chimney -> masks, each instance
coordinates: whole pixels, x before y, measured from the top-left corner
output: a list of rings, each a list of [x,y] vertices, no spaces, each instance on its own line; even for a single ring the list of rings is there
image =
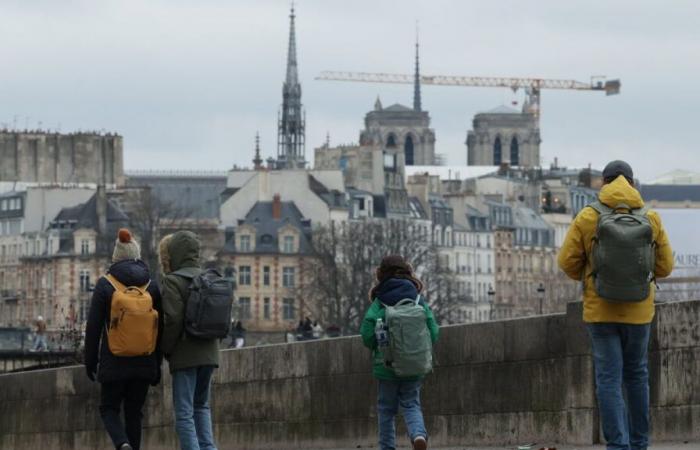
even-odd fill
[[[97,186],[96,199],[97,230],[98,236],[104,237],[107,231],[107,199],[105,186],[101,184]]]
[[[282,207],[280,194],[276,194],[273,196],[272,211],[272,218],[275,220],[279,220],[281,219],[282,211]]]

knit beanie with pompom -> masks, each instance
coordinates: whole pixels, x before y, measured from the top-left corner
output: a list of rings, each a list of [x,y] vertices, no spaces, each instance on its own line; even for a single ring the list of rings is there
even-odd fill
[[[118,230],[118,236],[115,243],[115,246],[112,257],[112,262],[115,263],[124,260],[130,260],[140,259],[141,255],[140,248],[129,230],[124,228]]]

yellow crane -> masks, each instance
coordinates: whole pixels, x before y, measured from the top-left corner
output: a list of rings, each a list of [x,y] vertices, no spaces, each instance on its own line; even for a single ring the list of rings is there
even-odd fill
[[[514,92],[524,88],[526,95],[526,100],[523,106],[523,112],[532,113],[535,117],[539,129],[540,104],[540,94],[542,89],[576,90],[589,91],[603,91],[608,95],[619,94],[621,84],[619,80],[608,80],[603,76],[594,76],[589,83],[572,80],[535,78],[494,77],[427,75],[415,75],[382,73],[323,71],[314,79],[329,81],[346,81],[372,83],[405,84],[414,84],[417,76],[421,84],[426,85],[477,87],[488,87],[511,88]]]

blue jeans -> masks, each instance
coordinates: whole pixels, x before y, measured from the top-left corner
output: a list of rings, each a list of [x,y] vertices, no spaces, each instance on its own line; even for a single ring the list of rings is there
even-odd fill
[[[216,450],[213,437],[211,414],[209,402],[211,381],[214,366],[200,366],[172,372],[172,391],[176,422],[175,426],[182,450]]]
[[[608,450],[645,450],[649,444],[649,389],[647,356],[650,333],[650,324],[638,325],[607,323],[593,323],[587,325],[592,344],[596,381],[596,391],[604,436]],[[626,391],[627,405],[623,394],[623,384]]]
[[[396,446],[395,415],[397,415],[400,406],[411,442],[418,436],[428,437],[423,418],[420,401],[420,390],[422,381],[391,381],[379,380],[378,393],[378,404],[377,408],[378,416],[380,450],[395,450]]]

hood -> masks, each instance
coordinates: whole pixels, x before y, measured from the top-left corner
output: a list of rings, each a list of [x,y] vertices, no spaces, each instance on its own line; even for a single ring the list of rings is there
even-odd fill
[[[120,282],[126,286],[144,286],[150,281],[150,272],[148,266],[141,260],[131,260],[123,260],[113,264],[109,269],[108,273],[115,277]]]
[[[380,284],[375,291],[375,295],[384,305],[393,306],[401,300],[409,298],[414,299],[417,297],[418,293],[415,285],[410,281],[406,279],[396,278],[389,278]]]
[[[624,176],[621,175],[612,182],[604,186],[603,187],[598,195],[600,202],[611,208],[614,208],[618,205],[623,203],[634,209],[641,208],[644,206],[644,202],[639,192],[626,180]]]
[[[200,242],[196,234],[189,231],[180,231],[172,235],[167,246],[167,251],[169,258],[170,271],[176,271],[188,267],[199,267]]]

